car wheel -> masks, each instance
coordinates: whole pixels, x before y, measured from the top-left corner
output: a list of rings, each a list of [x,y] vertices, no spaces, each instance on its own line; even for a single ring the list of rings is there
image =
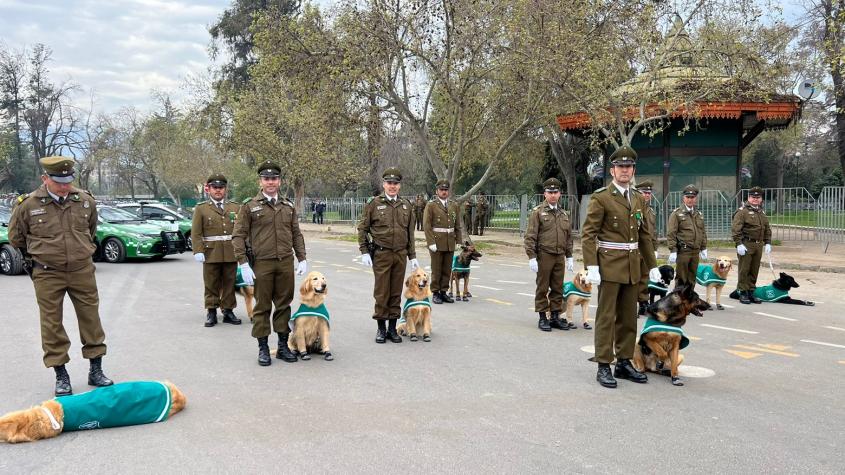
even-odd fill
[[[103,258],[106,262],[113,263],[120,263],[124,261],[126,256],[125,248],[122,242],[116,238],[108,238],[103,244]]]
[[[18,250],[8,244],[3,244],[0,248],[0,272],[6,275],[17,275],[21,273],[23,269],[23,257]]]

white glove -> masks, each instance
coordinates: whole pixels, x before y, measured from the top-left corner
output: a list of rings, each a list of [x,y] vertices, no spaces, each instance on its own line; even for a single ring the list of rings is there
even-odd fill
[[[367,253],[360,255],[362,264],[368,267],[372,267],[373,266],[373,262],[371,256]]]
[[[668,263],[671,264],[675,264],[677,259],[677,252],[671,252],[668,259]]]
[[[766,254],[770,254],[772,249],[771,244],[765,244],[764,247],[764,251]]]
[[[200,263],[204,263],[205,262],[205,258],[204,253],[201,252],[199,253],[194,254],[194,258],[196,262]]]
[[[537,273],[539,269],[538,267],[538,263],[536,258],[531,258],[529,261],[529,269],[533,272]]]
[[[296,275],[304,275],[307,269],[307,260],[303,260],[298,262],[296,270]]]
[[[747,252],[747,248],[743,245],[745,244],[741,244],[736,247],[737,251],[737,254],[740,256],[744,256]]]
[[[414,258],[410,260],[411,270],[413,271],[419,268],[419,263],[417,259],[415,258]]]
[[[593,284],[597,285],[601,283],[601,276],[599,270],[599,266],[587,266],[587,280]]]
[[[655,259],[656,261],[659,257],[659,253],[657,249],[655,249],[654,253]]]
[[[248,263],[238,265],[241,270],[241,275],[245,284],[248,285],[254,285],[255,274],[251,268]]]
[[[708,256],[708,253],[706,249],[700,251],[699,256],[701,260],[707,260]]]
[[[566,259],[566,270],[570,272],[574,272],[574,259],[573,257],[569,257],[567,258]]]
[[[653,282],[660,282],[661,280],[661,275],[659,270],[656,266],[655,268],[652,268],[649,272],[649,279]]]
[[[437,250],[437,245],[435,244],[433,244],[429,246],[428,247],[431,252],[436,252]]]

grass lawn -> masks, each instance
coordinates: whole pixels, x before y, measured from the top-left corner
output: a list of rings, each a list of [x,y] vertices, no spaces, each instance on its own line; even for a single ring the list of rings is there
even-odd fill
[[[827,227],[831,227],[839,229],[845,228],[845,214],[839,213],[835,214],[816,211],[795,211],[788,214],[772,214],[768,215],[770,224],[792,225],[797,226],[816,227],[822,224]],[[825,215],[827,213],[828,219],[821,218],[824,222],[820,223],[820,217]]]

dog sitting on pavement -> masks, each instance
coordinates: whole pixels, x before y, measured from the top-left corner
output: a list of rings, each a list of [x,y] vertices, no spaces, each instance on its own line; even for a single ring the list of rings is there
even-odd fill
[[[330,361],[334,359],[330,349],[330,316],[324,302],[327,296],[327,280],[322,273],[313,270],[307,274],[300,287],[300,306],[291,316],[289,324],[291,331],[288,343],[291,351],[303,360],[311,360],[310,353],[318,353],[323,354],[325,360]]]
[[[405,281],[405,294],[406,301],[403,307],[403,312],[397,326],[398,333],[403,336],[409,336],[411,341],[418,341],[418,332],[422,332],[423,341],[431,342],[431,303],[432,293],[430,289],[428,276],[421,268],[417,268]]]
[[[589,308],[589,304],[591,299],[592,285],[586,278],[587,270],[581,270],[574,276],[573,280],[565,283],[563,287],[563,295],[566,305],[566,318],[561,318],[561,323],[567,325],[571,329],[578,328],[574,323],[575,318],[574,313],[575,306],[581,306],[582,312],[582,328],[587,329],[593,328],[588,324]]]
[[[28,442],[55,437],[64,432],[144,424],[164,421],[184,408],[187,402],[184,394],[171,382],[139,381],[119,383],[76,395],[64,396],[46,401],[39,405],[29,409],[12,412],[0,417],[0,441],[11,443]]]
[[[478,252],[473,244],[461,246],[461,252],[453,257],[449,296],[454,297],[455,301],[468,301],[472,295],[469,290],[470,266],[472,261],[478,261],[482,254]],[[463,295],[460,291],[460,281],[463,280]]]
[[[732,267],[732,262],[730,257],[721,255],[713,265],[699,264],[697,269],[696,280],[698,284],[706,287],[706,303],[711,304],[711,291],[715,289],[716,299],[716,308],[719,310],[725,310],[721,303],[721,295],[728,275]]]
[[[781,272],[778,279],[774,280],[771,284],[766,286],[755,288],[753,292],[753,297],[764,302],[772,302],[799,305],[814,306],[815,302],[791,298],[789,294],[790,289],[800,287],[793,277],[788,274]],[[739,299],[739,294],[738,290],[734,290],[729,297],[733,299]]]

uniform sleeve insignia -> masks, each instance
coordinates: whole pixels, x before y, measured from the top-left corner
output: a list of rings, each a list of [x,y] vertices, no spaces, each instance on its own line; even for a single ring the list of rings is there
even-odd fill
[[[23,202],[29,195],[25,193],[19,196],[18,195],[17,202],[19,203]]]
[[[243,200],[242,203],[245,204],[249,202],[252,198],[247,198]]]
[[[594,191],[594,193],[599,193],[603,191],[607,190],[607,187],[602,187]]]

